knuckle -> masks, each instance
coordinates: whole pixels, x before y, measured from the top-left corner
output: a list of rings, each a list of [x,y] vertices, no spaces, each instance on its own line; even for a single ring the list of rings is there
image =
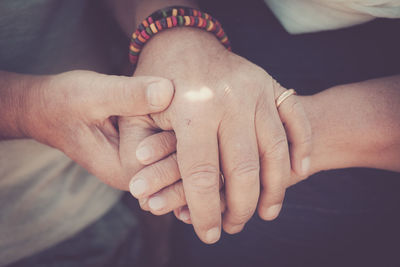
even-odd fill
[[[230,211],[231,213],[228,220],[230,224],[236,225],[245,223],[251,218],[254,213],[255,209],[243,209],[245,210],[237,211]]]
[[[231,173],[231,177],[240,177],[247,176],[250,174],[258,174],[259,172],[259,161],[257,160],[249,159],[239,163],[232,169]]]
[[[277,161],[282,160],[285,158],[288,153],[288,143],[285,135],[279,135],[272,139],[274,140],[268,145],[268,147],[263,156],[264,157],[268,159],[273,159]]]
[[[236,180],[234,181],[238,180],[242,182],[249,181],[247,182],[252,183],[255,181],[252,179],[248,179],[251,177],[258,177],[260,169],[259,162],[258,160],[248,159],[250,160],[243,161],[237,164],[230,172],[230,174],[229,179]]]
[[[151,165],[151,169],[152,175],[154,178],[155,183],[158,184],[162,183],[162,181],[168,180],[168,177],[170,177],[169,169],[168,168],[164,168],[164,165],[162,164],[153,164],[155,165]]]
[[[219,181],[218,176],[219,172],[217,167],[208,163],[203,164],[199,164],[191,168],[188,172],[186,176],[187,181],[190,185],[190,189],[196,192],[201,194],[210,193],[218,190],[219,186]]]

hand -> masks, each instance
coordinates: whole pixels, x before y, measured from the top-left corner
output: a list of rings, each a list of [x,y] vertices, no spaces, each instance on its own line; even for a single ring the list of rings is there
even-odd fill
[[[72,159],[95,175],[104,182],[118,189],[127,190],[129,181],[133,173],[128,174],[123,171],[125,162],[121,161],[120,158],[126,158],[127,151],[123,149],[123,144],[137,143],[152,132],[148,130],[145,121],[138,122],[132,129],[129,118],[121,119],[119,132],[116,127],[117,116],[133,116],[162,111],[169,105],[173,95],[173,86],[168,80],[152,77],[135,77],[135,78],[104,75],[88,71],[73,71],[57,75],[49,76],[37,76],[36,80],[40,79],[39,85],[24,93],[24,113],[21,117],[20,126],[25,135],[33,138],[41,142],[61,150]]]
[[[152,116],[156,124],[164,130],[174,130],[177,138],[177,161],[179,168],[171,167],[169,175],[177,181],[182,176],[183,188],[194,227],[201,240],[207,243],[214,243],[220,238],[221,210],[219,190],[220,164],[225,178],[225,194],[227,209],[224,215],[223,226],[228,233],[238,233],[254,212],[258,203],[260,186],[260,165],[262,190],[258,210],[261,217],[265,219],[274,219],[280,211],[286,187],[290,184],[291,170],[287,139],[282,122],[286,123],[291,139],[292,168],[298,176],[303,176],[308,170],[308,158],[311,148],[311,132],[304,111],[294,98],[288,99],[281,108],[281,119],[275,105],[275,99],[284,89],[259,67],[236,55],[227,51],[211,34],[195,29],[173,29],[157,35],[147,44],[142,52],[135,75],[156,75],[173,80],[176,91],[172,104],[165,112]],[[139,172],[133,180],[144,179],[143,173]],[[158,198],[159,207],[166,204],[165,200]],[[137,197],[145,197],[153,193],[148,191]],[[170,184],[165,183],[158,185],[159,189]],[[173,187],[180,186],[177,182]]]

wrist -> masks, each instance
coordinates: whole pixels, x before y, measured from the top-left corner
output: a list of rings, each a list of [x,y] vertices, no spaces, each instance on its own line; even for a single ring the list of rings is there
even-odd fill
[[[15,119],[17,126],[18,132],[22,138],[31,138],[38,139],[39,133],[42,129],[43,124],[40,123],[45,115],[45,110],[49,108],[48,103],[45,103],[44,93],[47,82],[46,82],[50,76],[42,76],[26,75],[22,80],[20,89],[16,91],[16,96],[15,96],[18,100],[19,105],[16,110]]]
[[[326,90],[313,96],[303,96],[299,97],[300,101],[303,105],[310,122],[312,130],[312,136],[313,144],[310,159],[311,164],[310,175],[325,170],[345,168],[358,166],[358,160],[363,157],[357,144],[356,140],[351,141],[347,127],[340,115],[335,112],[336,108],[335,107],[336,103],[333,103],[328,91],[330,90]]]
[[[136,70],[136,74],[139,75],[150,74],[142,71],[151,70],[153,75],[167,75],[172,72],[175,74],[182,71],[187,72],[183,69],[176,69],[179,67],[192,67],[201,68],[202,62],[214,61],[229,52],[219,41],[213,34],[200,29],[184,27],[178,27],[163,31],[153,37],[144,47],[140,55]],[[158,73],[153,73],[159,69],[159,67],[161,61],[163,66],[170,64],[172,65],[168,69],[162,68],[162,72]],[[179,62],[186,64],[175,64]],[[173,76],[165,78],[174,78]]]
[[[193,8],[187,7],[174,6],[158,10],[154,12],[140,23],[136,31],[133,33],[129,48],[129,58],[131,63],[137,65],[139,56],[144,47],[153,36],[172,28],[186,27],[197,28],[214,34],[214,35],[230,52],[231,48],[230,43],[228,38],[219,22],[209,14]],[[165,41],[164,47],[167,43]]]
[[[25,117],[32,115],[25,111],[26,109],[27,99],[30,97],[32,88],[34,85],[32,82],[34,76],[12,73],[0,72],[0,78],[1,82],[0,87],[0,112],[2,115],[0,121],[0,139],[5,139],[24,138],[29,137],[25,130],[25,122],[30,120]]]

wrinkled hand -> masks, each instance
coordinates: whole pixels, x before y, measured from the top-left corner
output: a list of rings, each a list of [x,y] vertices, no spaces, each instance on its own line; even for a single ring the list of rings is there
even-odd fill
[[[253,214],[259,202],[259,215],[263,218],[269,220],[278,216],[287,186],[291,184],[291,168],[299,176],[304,176],[308,171],[311,133],[304,111],[293,96],[282,104],[279,115],[275,105],[275,99],[284,89],[262,69],[242,58],[226,50],[211,34],[194,29],[173,29],[157,35],[147,44],[142,52],[135,75],[155,75],[172,79],[175,86],[175,96],[169,108],[164,112],[152,116],[157,126],[164,130],[174,130],[177,141],[177,155],[172,155],[144,169],[134,177],[131,185],[141,184],[140,190],[132,190],[133,195],[141,199],[142,206],[148,204],[152,213],[161,214],[185,205],[185,197],[189,208],[191,220],[200,239],[207,243],[214,243],[219,239],[221,226],[220,167],[225,179],[224,183],[226,206],[223,221],[224,230],[229,233],[235,233],[240,231]],[[138,149],[138,158],[142,163],[149,164],[153,162],[144,156],[147,147],[142,144]],[[291,163],[289,157],[288,142],[282,122],[287,124],[287,132],[291,135]],[[144,199],[163,188],[161,192],[153,196],[145,203]],[[158,134],[164,138],[173,138],[171,133]],[[151,181],[153,174],[160,177]],[[170,140],[167,144],[174,144],[174,140]],[[172,149],[164,144],[166,150]],[[260,180],[262,191],[260,196]],[[178,182],[182,176],[182,183]]]
[[[118,189],[127,190],[129,181],[133,175],[142,165],[135,163],[123,161],[121,159],[129,159],[130,152],[123,147],[135,147],[143,138],[154,133],[149,130],[146,122],[142,120],[136,121],[134,128],[129,118],[120,118],[119,132],[116,127],[118,116],[131,116],[142,115],[161,111],[169,105],[174,92],[171,82],[162,78],[148,77],[124,77],[104,75],[88,71],[73,71],[55,75],[41,77],[40,85],[27,92],[24,103],[25,109],[25,118],[20,124],[25,134],[41,142],[61,150],[72,159],[95,175],[104,182]],[[124,172],[127,166],[131,167],[129,173]]]

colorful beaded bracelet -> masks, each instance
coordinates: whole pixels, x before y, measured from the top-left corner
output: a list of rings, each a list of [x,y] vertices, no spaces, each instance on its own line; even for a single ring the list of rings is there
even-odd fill
[[[230,42],[220,23],[210,15],[204,12],[191,8],[177,6],[179,7],[170,7],[156,11],[148,17],[139,25],[137,29],[132,35],[129,51],[129,59],[132,64],[136,65],[140,53],[146,42],[154,35],[163,30],[176,27],[194,27],[203,29],[214,34],[223,45],[229,50],[231,50]]]

